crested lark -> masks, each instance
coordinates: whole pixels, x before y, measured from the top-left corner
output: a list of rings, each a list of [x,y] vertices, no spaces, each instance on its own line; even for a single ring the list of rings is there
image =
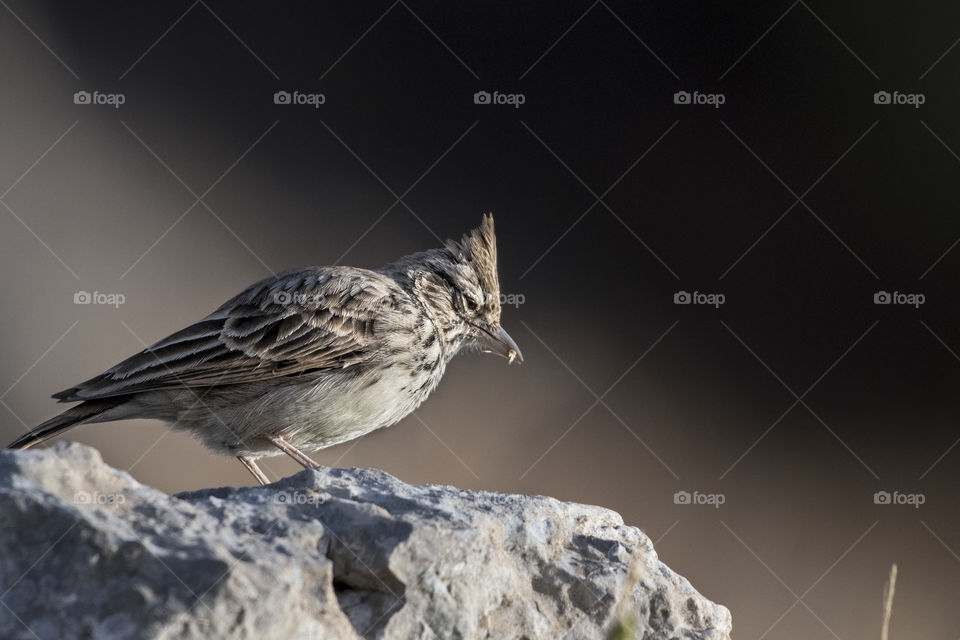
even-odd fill
[[[15,440],[9,448],[28,448],[77,425],[133,418],[160,419],[176,429],[189,431],[212,451],[237,457],[262,485],[268,482],[255,459],[285,452],[307,468],[316,466],[306,454],[394,424],[419,406],[438,384],[450,359],[463,349],[476,349],[523,361],[518,346],[502,327],[493,218],[486,214],[479,228],[441,248],[408,255],[377,270],[338,266],[291,269],[254,284],[203,319],[175,333],[91,379],[52,396],[62,402],[81,402]]]

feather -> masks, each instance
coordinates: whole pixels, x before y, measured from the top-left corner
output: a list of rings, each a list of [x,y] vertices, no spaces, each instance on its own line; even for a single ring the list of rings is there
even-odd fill
[[[376,350],[377,339],[372,328],[383,302],[389,298],[408,295],[386,276],[368,270],[346,267],[311,267],[282,273],[253,285],[199,322],[164,339],[122,362],[100,375],[53,396],[64,401],[89,400],[171,388],[234,384],[313,371],[331,370],[362,362]]]

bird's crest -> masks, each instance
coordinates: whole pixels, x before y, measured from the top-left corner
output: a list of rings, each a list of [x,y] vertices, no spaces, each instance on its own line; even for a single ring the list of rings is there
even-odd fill
[[[499,283],[497,273],[497,252],[493,218],[492,214],[488,213],[483,216],[480,226],[465,234],[459,242],[447,241],[447,247],[459,262],[471,264],[476,273],[484,293],[494,299],[499,299]]]

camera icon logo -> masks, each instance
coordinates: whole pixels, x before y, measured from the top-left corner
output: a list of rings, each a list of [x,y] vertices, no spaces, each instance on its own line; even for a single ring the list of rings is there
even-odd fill
[[[291,94],[286,91],[278,91],[274,93],[273,100],[275,104],[282,105],[287,104],[291,104]]]
[[[79,291],[74,294],[73,298],[74,304],[80,304],[84,305],[92,303],[92,297],[90,293],[85,291]]]
[[[674,93],[673,98],[674,103],[680,105],[691,104],[691,94],[686,91],[679,91]]]
[[[684,305],[691,304],[692,300],[692,297],[690,293],[685,291],[679,291],[674,294],[673,298],[674,304]]]
[[[874,304],[881,305],[886,305],[891,304],[892,300],[891,293],[884,291],[879,291],[875,293],[873,298]]]
[[[86,91],[78,91],[73,94],[73,102],[78,105],[89,104],[91,103],[91,94]]]
[[[293,294],[289,292],[284,291],[274,292],[273,298],[274,302],[278,304],[285,305],[290,305],[293,301]]]
[[[490,93],[486,91],[479,91],[474,94],[473,98],[475,104],[482,105],[491,104],[492,100],[492,97]]]
[[[72,501],[76,504],[91,504],[91,494],[84,491],[76,492]]]
[[[891,504],[892,500],[892,497],[890,493],[886,491],[879,491],[874,494],[873,498],[874,504],[880,505],[884,505]]]
[[[874,103],[880,105],[891,104],[891,94],[886,91],[879,91],[874,93]]]
[[[691,504],[691,494],[686,491],[679,491],[674,494],[673,499],[674,504],[681,505],[687,505]]]

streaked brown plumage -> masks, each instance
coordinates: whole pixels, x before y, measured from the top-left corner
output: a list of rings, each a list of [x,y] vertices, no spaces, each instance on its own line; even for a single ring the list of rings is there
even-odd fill
[[[286,452],[306,466],[313,464],[303,452],[320,449],[395,423],[415,409],[437,386],[450,359],[463,348],[475,348],[523,360],[515,343],[501,327],[493,218],[487,215],[477,229],[442,248],[409,255],[376,270],[337,266],[292,269],[254,284],[198,322],[167,337],[94,378],[54,395],[59,401],[82,403],[38,426],[11,444],[10,448],[27,448],[80,424],[132,418],[154,418],[190,432],[215,452],[237,456],[259,481],[266,482],[254,459]]]

